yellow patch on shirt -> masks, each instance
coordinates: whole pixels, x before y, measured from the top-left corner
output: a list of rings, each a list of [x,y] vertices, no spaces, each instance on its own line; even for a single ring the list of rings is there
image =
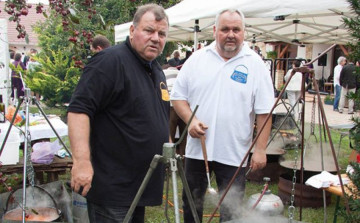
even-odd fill
[[[170,98],[168,90],[166,84],[163,82],[160,83],[160,88],[162,96],[162,100],[166,101],[170,101]]]

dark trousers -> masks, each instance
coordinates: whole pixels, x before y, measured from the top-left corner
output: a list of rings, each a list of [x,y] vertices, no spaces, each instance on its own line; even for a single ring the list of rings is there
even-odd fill
[[[173,107],[171,107],[170,110],[170,114],[169,127],[171,140],[175,143],[175,139],[176,129],[178,126],[179,128],[180,137],[184,130],[185,130],[186,124],[182,119],[178,116]],[[186,135],[183,140],[178,146],[176,153],[182,156],[186,155],[185,154],[186,142]]]
[[[12,77],[11,79],[12,83],[12,90],[11,97],[14,98],[15,96],[14,89],[18,90],[17,91],[17,98],[21,97],[19,96],[24,96],[24,89],[23,84],[21,79],[16,77]]]
[[[185,173],[195,204],[198,216],[202,223],[203,205],[208,183],[207,180],[204,160],[199,160],[187,158],[185,164]],[[241,211],[240,209],[244,195],[245,183],[245,168],[241,168],[241,169],[220,207],[220,222],[230,221],[231,220],[240,218]],[[219,195],[207,195],[210,196],[222,196],[222,195],[238,168],[236,167],[223,164],[216,162],[209,162],[209,171],[215,173],[217,186],[219,191]],[[186,223],[191,223],[195,222],[185,193],[183,190],[183,199],[184,221]]]
[[[105,206],[90,202],[91,201],[87,200],[88,215],[89,217],[90,223],[121,223],[123,222],[130,207],[124,206],[126,207],[113,207]],[[133,216],[130,222],[133,223],[144,223],[145,209],[145,207],[136,207],[135,212],[134,210]]]

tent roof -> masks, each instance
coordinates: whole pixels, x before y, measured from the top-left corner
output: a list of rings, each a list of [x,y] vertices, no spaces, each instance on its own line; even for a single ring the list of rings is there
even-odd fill
[[[183,0],[182,2],[166,10],[169,17],[170,27],[168,41],[183,41],[194,40],[194,30],[195,20],[199,20],[199,25],[198,40],[213,39],[212,31],[216,14],[225,9],[231,8],[235,8],[244,13],[246,26],[246,40],[251,42],[255,36],[255,41],[268,42],[280,41],[292,43],[295,38],[301,43],[347,44],[351,39],[342,21],[342,17],[347,16],[351,16],[348,2],[345,0],[304,0],[300,1],[296,0],[257,0],[256,3],[252,0]],[[115,42],[119,42],[124,40],[128,34],[131,22],[115,26]],[[285,20],[281,21],[274,21],[274,16],[284,16]]]

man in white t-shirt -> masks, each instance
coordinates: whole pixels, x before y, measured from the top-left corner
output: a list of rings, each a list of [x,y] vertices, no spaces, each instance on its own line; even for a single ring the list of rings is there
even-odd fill
[[[236,10],[223,10],[216,18],[214,29],[214,35],[215,41],[210,45],[194,53],[185,63],[180,71],[171,93],[171,100],[176,112],[187,123],[195,106],[199,105],[197,112],[189,127],[189,133],[187,139],[185,170],[186,176],[200,219],[202,215],[204,198],[207,187],[206,173],[200,139],[202,137],[206,137],[206,143],[210,172],[214,171],[220,195],[224,191],[240,165],[252,143],[253,126],[256,117],[258,129],[265,125],[264,130],[258,139],[249,165],[254,171],[266,167],[266,149],[271,127],[271,119],[265,124],[265,120],[274,103],[273,86],[269,72],[259,55],[249,48],[247,44],[243,43],[245,28],[244,15]],[[239,214],[245,186],[245,162],[234,182],[231,189],[222,203],[220,211],[220,222],[227,221],[238,218],[235,214]],[[183,194],[184,223],[194,222],[187,198]],[[233,214],[234,207],[238,209]]]
[[[340,56],[337,61],[338,65],[334,68],[334,83],[335,97],[334,101],[333,108],[334,111],[338,111],[339,103],[341,94],[341,90],[342,86],[340,84],[340,74],[343,67],[346,63],[346,58],[342,56]]]

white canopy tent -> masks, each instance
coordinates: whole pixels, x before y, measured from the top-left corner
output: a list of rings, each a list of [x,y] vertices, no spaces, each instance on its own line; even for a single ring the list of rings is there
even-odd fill
[[[352,40],[342,22],[342,16],[350,16],[349,3],[345,0],[304,0],[300,1],[296,0],[233,0],[184,0],[171,8],[166,9],[166,12],[169,17],[170,27],[168,41],[183,41],[194,40],[195,44],[199,40],[213,39],[212,31],[216,14],[225,9],[231,8],[235,8],[243,12],[246,18],[246,41],[252,41],[255,37],[255,41],[268,42],[279,41],[296,44],[316,43],[329,44],[345,44]],[[128,34],[131,22],[115,26],[115,42],[120,42],[124,40]],[[274,21],[275,16],[283,16],[283,21]],[[198,32],[195,32],[195,23],[198,23]]]
[[[7,31],[7,20],[5,19],[0,19],[0,95],[2,95],[3,101],[5,105],[5,106],[7,110],[8,103],[8,99],[10,95],[11,91],[10,81],[9,74],[10,76],[9,69],[9,63],[10,59],[9,54],[8,40]]]

